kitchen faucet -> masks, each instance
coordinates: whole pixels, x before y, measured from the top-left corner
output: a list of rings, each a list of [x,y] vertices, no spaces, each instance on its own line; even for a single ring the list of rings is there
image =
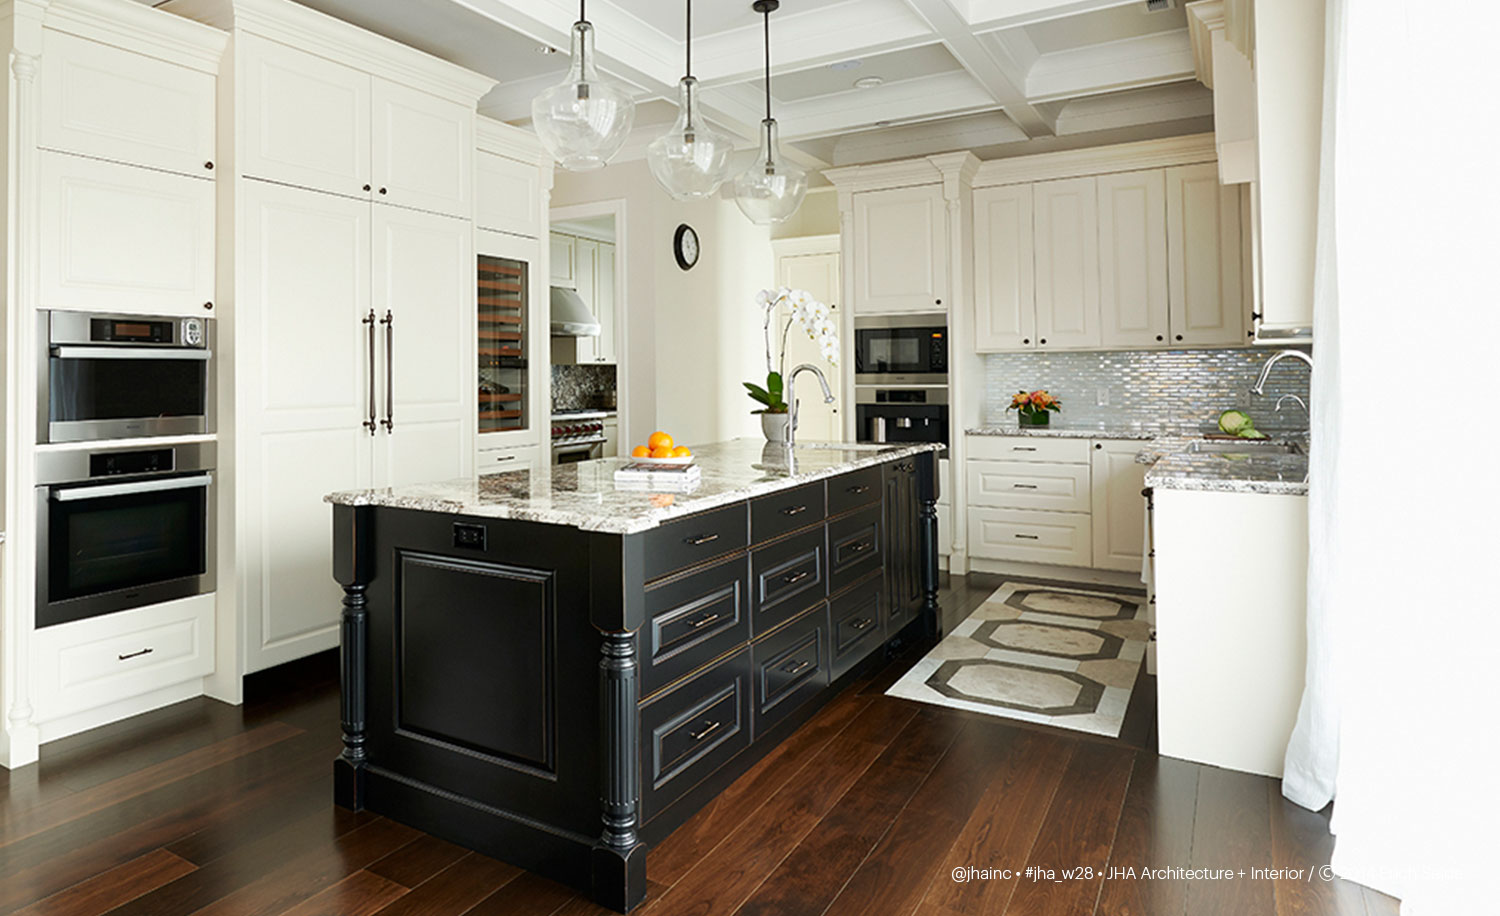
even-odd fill
[[[795,381],[798,374],[804,371],[810,371],[814,373],[821,387],[825,403],[833,403],[835,399],[825,377],[819,368],[811,364],[801,364],[794,368],[786,379],[786,400],[789,406],[789,419],[786,425],[785,445],[789,448],[795,444],[795,433],[798,422],[798,404],[795,394]]]
[[[1312,358],[1307,354],[1298,350],[1281,350],[1272,355],[1264,364],[1257,380],[1249,389],[1251,393],[1260,396],[1264,396],[1264,388],[1271,370],[1277,363],[1286,358],[1296,358],[1302,360],[1311,368],[1313,364]]]

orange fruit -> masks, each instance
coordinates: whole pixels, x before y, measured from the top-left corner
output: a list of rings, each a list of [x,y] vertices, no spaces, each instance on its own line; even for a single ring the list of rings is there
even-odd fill
[[[692,453],[688,447],[684,446],[677,446],[673,448],[671,453],[672,457],[690,457]]]
[[[649,457],[651,452],[650,448],[644,445],[635,447],[631,452],[631,456],[636,458]]]
[[[673,437],[663,431],[656,431],[648,438],[648,444],[652,450],[663,449],[671,450],[674,445]]]
[[[650,452],[650,457],[655,458],[668,458],[672,457],[672,452],[670,448],[660,447],[662,448],[652,448]]]

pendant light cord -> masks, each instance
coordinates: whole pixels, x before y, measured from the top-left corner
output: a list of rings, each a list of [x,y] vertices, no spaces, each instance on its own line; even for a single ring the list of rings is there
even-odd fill
[[[771,120],[771,72],[769,26],[770,9],[768,7],[764,14],[765,71],[766,120]]]
[[[686,34],[685,38],[686,48],[686,76],[692,79],[691,52],[692,20],[692,16],[691,12],[692,8],[691,0],[686,0]]]
[[[586,0],[580,0],[580,9],[579,20],[580,22],[587,21],[585,9]]]

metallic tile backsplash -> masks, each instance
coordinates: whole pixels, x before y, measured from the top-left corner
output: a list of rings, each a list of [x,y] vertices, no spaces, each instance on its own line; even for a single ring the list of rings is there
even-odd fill
[[[985,398],[981,408],[981,421],[986,426],[1015,425],[1015,413],[1006,411],[1012,393],[1043,388],[1061,400],[1062,412],[1053,418],[1056,423],[1127,423],[1165,430],[1214,429],[1220,412],[1233,408],[1245,409],[1259,429],[1273,432],[1306,430],[1309,420],[1298,405],[1288,400],[1279,414],[1273,409],[1281,395],[1295,394],[1307,401],[1310,369],[1298,359],[1282,360],[1272,371],[1262,398],[1248,393],[1271,350],[1251,349],[1169,350],[992,354],[985,357]]]
[[[614,393],[616,389],[616,367],[612,365],[552,365],[551,370],[551,402],[553,411],[600,408],[605,395]]]

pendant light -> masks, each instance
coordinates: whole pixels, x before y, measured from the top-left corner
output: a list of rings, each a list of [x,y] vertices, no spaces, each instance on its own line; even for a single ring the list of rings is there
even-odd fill
[[[691,66],[691,0],[686,0],[686,60],[685,75],[679,82],[679,111],[677,119],[669,131],[652,142],[648,147],[647,160],[653,174],[665,190],[674,198],[680,200],[702,199],[713,195],[728,177],[733,145],[729,138],[715,131],[704,122],[698,109],[696,83]]]
[[[580,0],[580,15],[571,32],[571,61],[566,80],[535,97],[532,103],[533,127],[543,145],[557,162],[566,169],[580,171],[600,168],[619,151],[631,130],[634,114],[634,102],[624,87],[599,77],[594,60],[594,31],[585,14],[584,0]]]
[[[735,178],[733,184],[735,201],[743,213],[754,223],[765,225],[783,222],[797,210],[806,194],[807,186],[806,172],[785,158],[779,150],[778,126],[771,114],[771,102],[769,14],[779,8],[779,0],[756,0],[751,7],[763,15],[765,24],[766,98],[766,117],[762,123],[760,153],[750,167]]]

